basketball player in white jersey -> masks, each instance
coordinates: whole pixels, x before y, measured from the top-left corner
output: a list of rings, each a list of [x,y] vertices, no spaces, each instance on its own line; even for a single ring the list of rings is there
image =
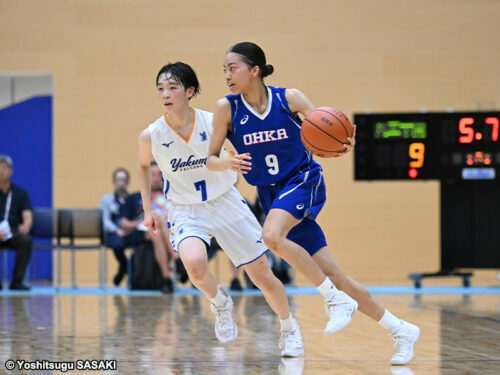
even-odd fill
[[[230,296],[218,286],[208,268],[207,247],[213,235],[237,268],[243,266],[254,284],[262,291],[268,303],[280,318],[281,328],[280,348],[282,356],[302,356],[304,352],[299,327],[291,315],[284,286],[273,274],[264,255],[267,250],[262,240],[261,228],[243,198],[234,187],[237,176],[235,171],[211,172],[205,166],[212,126],[212,113],[190,107],[189,100],[199,92],[199,84],[195,73],[189,65],[177,61],[164,66],[157,75],[156,81],[158,98],[166,113],[142,131],[139,137],[139,178],[144,210],[144,222],[153,236],[158,234],[159,219],[151,204],[150,187],[150,163],[152,155],[163,173],[165,196],[172,204],[168,211],[168,219],[173,232],[172,239],[174,250],[180,255],[191,281],[211,302],[211,309],[215,314],[215,335],[221,343],[233,341],[237,336],[237,328],[232,317],[233,303]]]

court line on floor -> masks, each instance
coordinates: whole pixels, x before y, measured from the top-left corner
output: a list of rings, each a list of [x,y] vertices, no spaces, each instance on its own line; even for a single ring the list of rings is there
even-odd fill
[[[210,363],[214,364],[233,363],[280,363],[282,358],[277,358],[276,360],[268,359],[246,360],[214,360],[206,359],[208,360],[197,359],[153,361],[146,361],[148,360],[141,361],[119,360],[118,363],[140,363],[163,364],[190,363]],[[500,363],[500,359],[435,359],[437,360],[425,359],[421,360],[413,359],[407,366],[412,364],[437,363]],[[333,359],[329,360],[308,360],[304,359],[304,363],[328,363],[332,362],[337,363],[388,363],[387,360],[337,360]]]
[[[459,311],[449,310],[444,308],[425,305],[412,305],[412,307],[428,310],[445,313],[445,314],[458,316],[462,317],[475,319],[497,323],[500,323],[500,319],[499,319],[472,314],[460,312]]]
[[[444,294],[457,295],[475,295],[479,294],[488,295],[500,295],[500,286],[472,287],[467,288],[461,287],[427,287],[417,288],[405,286],[368,286],[367,288],[372,294],[379,295],[398,295],[402,294],[409,295],[440,295]],[[129,290],[126,288],[106,288],[102,289],[97,287],[67,288],[62,288],[58,289],[51,287],[39,287],[35,286],[29,291],[11,291],[6,289],[0,290],[0,295],[98,295],[102,294],[117,295],[127,294],[130,295],[142,295],[146,296],[161,295],[161,291],[147,290]],[[302,287],[286,286],[287,295],[318,295],[319,293],[315,287]],[[228,291],[232,294],[237,295],[262,295],[261,291],[257,289],[245,289],[242,291]],[[200,294],[200,292],[194,288],[178,287],[174,294]]]

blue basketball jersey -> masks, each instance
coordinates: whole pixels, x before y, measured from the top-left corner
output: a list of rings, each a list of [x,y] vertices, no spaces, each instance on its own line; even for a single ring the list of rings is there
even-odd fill
[[[231,105],[232,130],[227,137],[239,153],[251,153],[252,170],[243,175],[249,184],[256,186],[266,186],[290,178],[298,169],[312,162],[314,163],[311,153],[307,151],[302,143],[300,135],[301,122],[290,110],[285,97],[285,88],[279,88],[268,86],[268,104],[264,113],[260,114],[253,109],[246,101],[242,95],[230,95],[226,96]]]

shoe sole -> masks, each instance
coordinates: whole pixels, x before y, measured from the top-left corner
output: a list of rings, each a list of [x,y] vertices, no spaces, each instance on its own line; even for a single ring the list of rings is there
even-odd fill
[[[394,362],[390,361],[391,365],[404,365],[411,361],[414,355],[414,351],[413,349],[416,343],[419,339],[420,334],[420,330],[417,326],[417,333],[413,342],[412,341],[412,346],[411,355],[408,360],[407,360],[404,362]]]
[[[286,358],[286,357],[290,358],[299,357],[303,357],[304,355],[304,351],[299,351],[301,352],[290,354],[292,353],[281,353],[281,356]]]
[[[353,300],[355,302],[355,306],[351,315],[345,322],[343,325],[338,328],[337,328],[334,330],[327,330],[325,327],[325,330],[323,332],[325,336],[328,336],[340,331],[350,324],[352,317],[357,310],[358,309],[358,305],[357,301]]]

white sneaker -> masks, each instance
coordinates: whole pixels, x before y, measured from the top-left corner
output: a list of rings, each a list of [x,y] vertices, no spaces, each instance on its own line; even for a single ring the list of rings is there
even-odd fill
[[[282,358],[281,362],[279,366],[279,374],[282,375],[301,375],[303,374],[304,366],[304,359],[305,358],[302,357],[298,358]]]
[[[281,356],[288,357],[298,357],[304,355],[304,351],[300,329],[295,319],[293,319],[293,330],[285,330],[281,331],[281,336],[279,342],[279,348],[282,348]]]
[[[396,353],[391,359],[391,364],[396,365],[403,365],[409,362],[413,358],[414,354],[413,348],[415,344],[419,338],[420,333],[420,329],[415,325],[409,323],[405,321],[401,320],[401,326],[392,330],[390,334],[395,341],[394,347],[396,348]]]
[[[413,371],[409,368],[402,366],[391,366],[391,373],[394,375],[414,375]]]
[[[343,329],[351,322],[351,318],[358,307],[358,303],[344,292],[342,291],[338,291],[324,297],[325,307],[326,312],[329,317],[329,320],[324,331],[324,335],[330,335]]]
[[[213,304],[210,305],[211,310],[215,315],[215,333],[218,340],[222,343],[226,343],[235,340],[238,334],[238,330],[232,316],[233,302],[230,296],[223,291],[222,291],[227,297],[226,304],[225,302],[224,306],[218,307]]]

